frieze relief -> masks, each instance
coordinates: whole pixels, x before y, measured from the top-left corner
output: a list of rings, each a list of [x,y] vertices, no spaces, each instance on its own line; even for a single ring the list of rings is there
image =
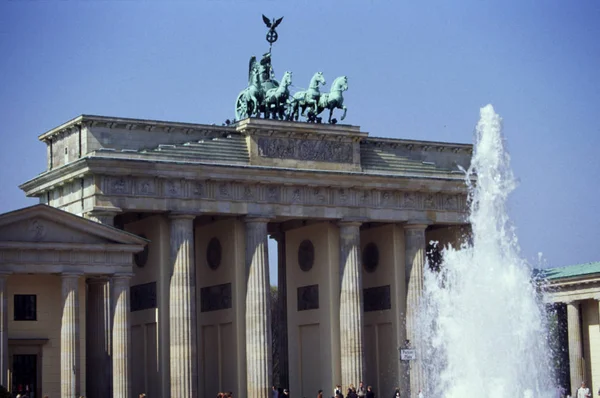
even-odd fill
[[[104,192],[111,195],[122,196],[136,195],[150,197],[236,201],[248,201],[260,203],[329,206],[386,208],[395,209],[467,212],[466,195],[436,193],[410,192],[383,190],[371,190],[352,188],[347,189],[343,188],[287,185],[261,184],[246,184],[242,182],[200,181],[193,181],[181,179],[161,179],[157,180],[129,178],[107,178]],[[129,187],[135,187],[133,194]]]
[[[259,137],[257,143],[259,156],[267,158],[290,159],[308,161],[332,162],[337,163],[353,163],[353,143],[333,141],[287,138],[277,138]]]

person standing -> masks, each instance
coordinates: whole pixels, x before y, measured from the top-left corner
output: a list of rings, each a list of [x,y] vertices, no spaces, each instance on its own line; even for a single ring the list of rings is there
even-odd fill
[[[372,389],[372,386],[369,386],[367,387],[366,398],[375,398],[375,395]]]
[[[366,390],[364,386],[363,381],[360,381],[359,384],[359,386],[357,390],[357,394],[358,398],[365,398],[366,394]]]
[[[418,394],[418,398],[424,398],[424,395],[421,389],[420,389]]]
[[[581,386],[577,391],[577,395],[576,393],[577,398],[590,398],[591,396],[591,394],[589,388],[586,387],[585,381],[582,381]]]
[[[272,389],[272,398],[279,398],[279,392],[277,388],[273,384]]]

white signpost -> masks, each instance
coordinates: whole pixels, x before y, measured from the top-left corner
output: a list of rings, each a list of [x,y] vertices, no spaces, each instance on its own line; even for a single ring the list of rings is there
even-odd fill
[[[416,350],[414,349],[401,349],[400,352],[400,356],[402,361],[408,361],[415,360],[416,358]]]

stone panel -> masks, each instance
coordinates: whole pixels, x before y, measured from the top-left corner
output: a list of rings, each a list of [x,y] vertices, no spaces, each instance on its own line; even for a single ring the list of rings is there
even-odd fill
[[[364,302],[364,312],[382,311],[391,309],[391,304],[390,285],[384,286],[369,288],[363,290]]]
[[[147,283],[139,285],[131,286],[130,290],[131,302],[130,306],[131,308],[131,312],[139,311],[147,309],[157,308],[157,297],[156,282]]]
[[[297,287],[297,310],[300,311],[311,310],[319,308],[319,285],[310,285],[310,286]]]
[[[346,143],[331,141],[309,139],[275,138],[259,137],[257,141],[259,155],[262,157],[285,159],[293,159],[307,161],[313,161],[343,163],[353,163],[353,147],[352,143]]]
[[[231,283],[226,283],[224,284],[206,287],[201,288],[201,312],[206,312],[215,311],[232,308],[232,288]]]

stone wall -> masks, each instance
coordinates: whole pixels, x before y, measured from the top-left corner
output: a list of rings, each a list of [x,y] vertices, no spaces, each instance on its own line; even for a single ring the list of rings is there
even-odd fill
[[[231,391],[236,396],[245,396],[245,330],[244,326],[246,281],[244,225],[240,220],[228,219],[196,227],[195,231],[197,324],[198,346],[198,371],[199,395],[208,397],[216,395],[220,391]]]
[[[329,389],[336,384],[341,383],[340,354],[339,296],[340,292],[339,257],[339,233],[337,227],[327,222],[287,231],[285,235],[286,243],[288,334],[290,387],[291,392],[301,397],[313,396],[319,388],[329,395]],[[303,271],[299,262],[299,251],[301,243],[309,239],[314,248],[314,263],[311,269]]]
[[[7,280],[8,294],[8,329],[9,341],[15,339],[49,339],[42,347],[42,361],[37,365],[41,372],[42,386],[41,390],[42,396],[59,397],[61,393],[61,323],[62,311],[61,280],[60,276],[48,275],[10,275]],[[80,395],[86,395],[85,382],[86,355],[85,330],[86,321],[85,312],[85,280],[82,276],[79,281],[79,333],[80,365],[79,369],[81,384]],[[14,294],[37,294],[37,321],[14,321]],[[9,351],[15,352],[15,346],[11,345]],[[25,345],[20,348],[25,350]]]

